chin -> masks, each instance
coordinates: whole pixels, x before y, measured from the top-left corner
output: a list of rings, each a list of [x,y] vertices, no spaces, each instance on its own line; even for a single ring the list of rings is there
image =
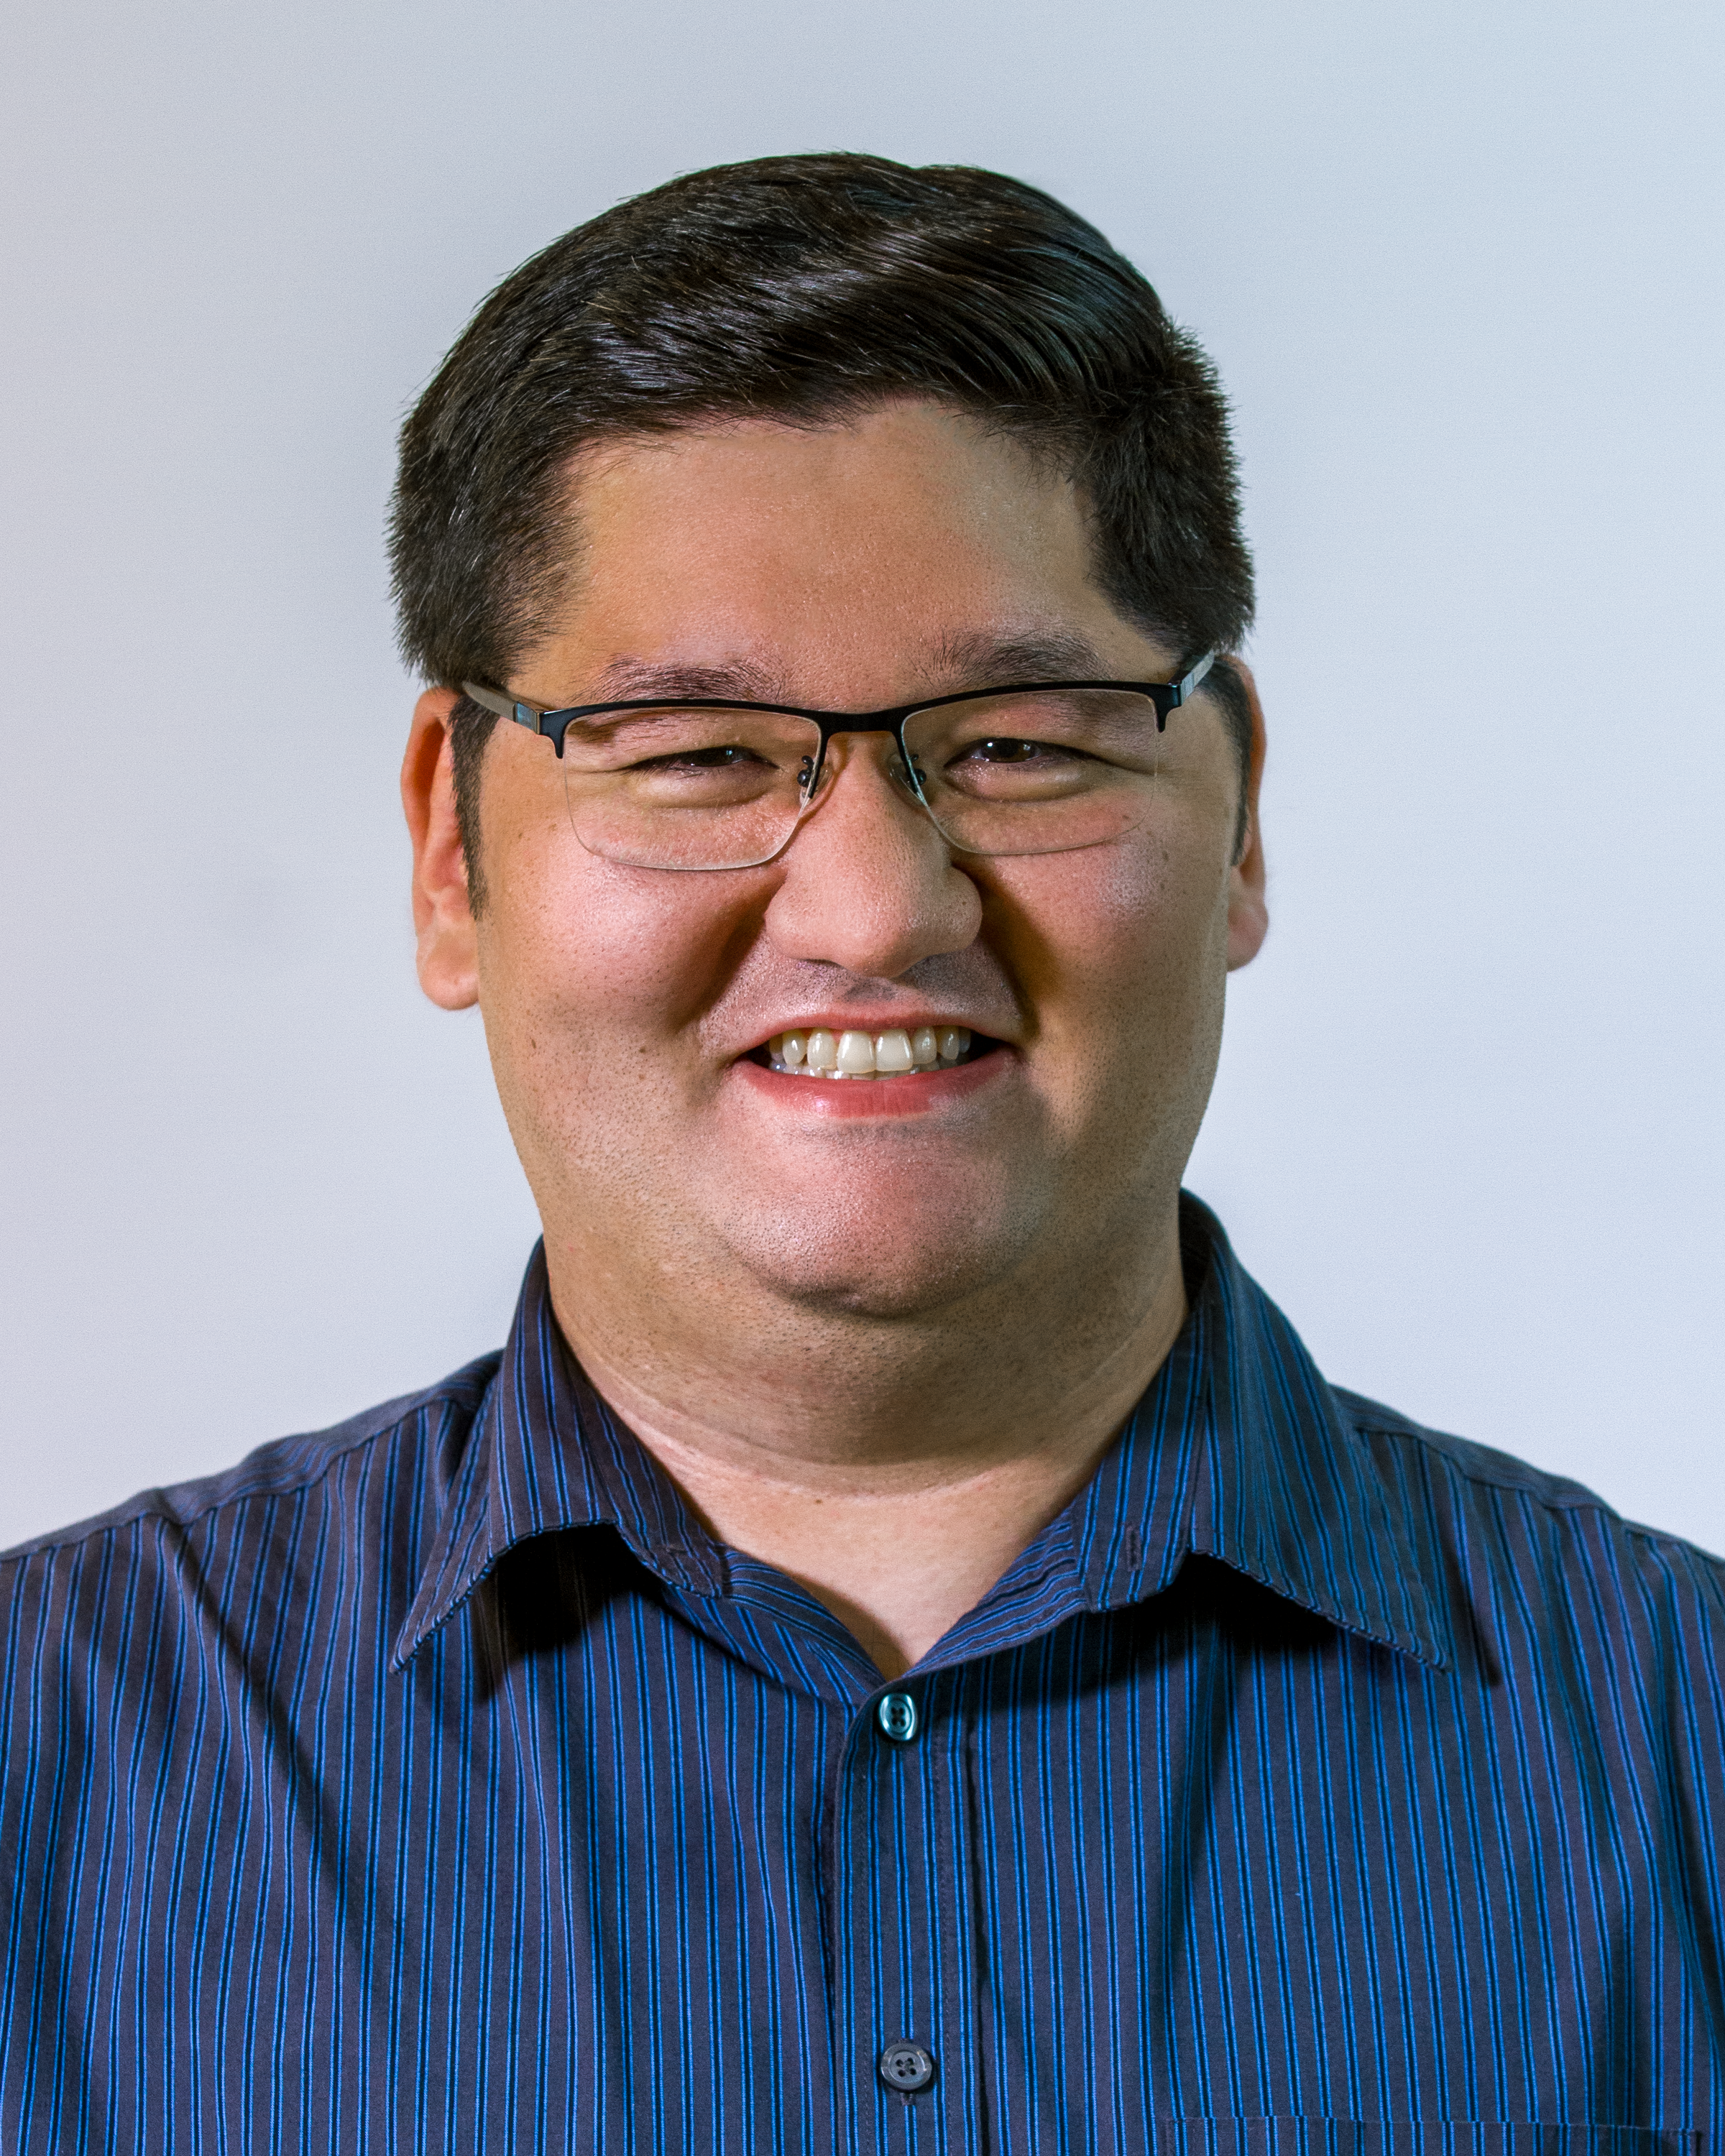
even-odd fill
[[[999,1204],[960,1209],[929,1202],[926,1190],[920,1200],[885,1207],[829,1192],[826,1203],[732,1209],[720,1229],[732,1255],[763,1286],[804,1307],[875,1319],[913,1318],[937,1312],[987,1290],[1011,1274],[1034,1237],[1033,1224]]]

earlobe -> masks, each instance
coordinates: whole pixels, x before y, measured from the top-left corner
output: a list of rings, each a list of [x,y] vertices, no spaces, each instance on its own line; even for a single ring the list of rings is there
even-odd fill
[[[1266,873],[1260,823],[1260,792],[1266,749],[1266,732],[1262,711],[1254,677],[1244,662],[1235,658],[1230,662],[1245,690],[1251,713],[1252,741],[1245,785],[1244,839],[1237,858],[1229,874],[1227,968],[1231,972],[1248,963],[1257,954],[1267,934]]]
[[[425,691],[417,704],[401,773],[402,798],[413,847],[412,896],[419,984],[432,1001],[450,1010],[468,1008],[478,1001],[477,932],[470,901],[466,866],[455,806],[450,720],[459,696],[452,689]]]

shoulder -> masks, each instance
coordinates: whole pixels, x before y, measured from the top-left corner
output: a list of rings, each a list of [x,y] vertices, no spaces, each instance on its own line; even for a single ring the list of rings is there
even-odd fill
[[[1345,1389],[1330,1389],[1346,1423],[1370,1450],[1402,1502],[1399,1508],[1411,1527],[1425,1514],[1435,1537],[1453,1551],[1489,1569],[1507,1568],[1556,1582],[1577,1571],[1635,1598],[1673,1589],[1694,1598],[1712,1625],[1725,1623],[1725,1561],[1676,1534],[1628,1520],[1587,1486],[1493,1448],[1422,1425],[1394,1409]]]
[[[171,1576],[184,1592],[200,1574],[205,1599],[214,1570],[236,1587],[248,1568],[268,1567],[303,1536],[308,1515],[318,1519],[313,1543],[326,1560],[355,1539],[363,1521],[388,1543],[394,1514],[401,1525],[436,1511],[435,1497],[453,1480],[500,1358],[493,1352],[422,1391],[383,1403],[326,1430],[290,1436],[263,1445],[222,1473],[165,1487],[146,1488],[103,1513],[31,1538],[0,1553],[0,1629],[13,1629],[47,1603],[59,1604],[61,1623],[76,1622],[74,1607],[117,1597],[132,1604]]]

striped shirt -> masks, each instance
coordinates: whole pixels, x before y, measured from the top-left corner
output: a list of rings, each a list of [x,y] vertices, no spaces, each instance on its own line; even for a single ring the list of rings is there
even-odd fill
[[[714,1543],[570,1362],[535,1256],[506,1348],[424,1393],[24,1547],[3,1560],[0,2144],[7,2151],[725,2152],[1363,2156],[1617,2156],[1725,2144],[1725,1940],[1717,1825],[1725,1817],[1724,1567],[1676,1539],[1625,1523],[1586,1491],[1332,1389],[1200,1207],[1183,1221],[1193,1309],[1176,1348],[1087,1487],[922,1661],[890,1685],[826,1609],[775,1568]]]

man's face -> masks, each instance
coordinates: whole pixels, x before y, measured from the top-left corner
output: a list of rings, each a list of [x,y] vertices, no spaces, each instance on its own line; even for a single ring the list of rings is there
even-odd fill
[[[1224,971],[1254,954],[1265,928],[1256,834],[1235,861],[1239,772],[1219,711],[1203,696],[1171,716],[1147,816],[1125,836],[1073,851],[1005,858],[956,855],[889,772],[888,737],[839,737],[822,798],[779,859],[750,870],[682,873],[619,865],[583,847],[551,742],[504,723],[486,747],[480,791],[485,911],[472,921],[449,855],[446,759],[435,748],[450,696],[423,700],[408,792],[441,803],[418,851],[422,979],[440,1003],[480,1002],[502,1101],[546,1225],[554,1279],[604,1273],[670,1296],[705,1286],[887,1317],[932,1312],[993,1290],[1034,1295],[1162,1231],[1209,1090],[1219,1040]],[[1071,487],[963,414],[904,401],[845,424],[806,429],[753,422],[608,448],[583,463],[573,489],[579,546],[561,620],[506,686],[551,706],[680,691],[861,711],[1031,675],[1168,680],[1181,659],[1121,619],[1093,583],[1084,511]],[[957,1068],[894,1078],[824,1082],[768,1069],[764,1044],[787,1031],[914,1029],[966,1027],[986,1050]]]

